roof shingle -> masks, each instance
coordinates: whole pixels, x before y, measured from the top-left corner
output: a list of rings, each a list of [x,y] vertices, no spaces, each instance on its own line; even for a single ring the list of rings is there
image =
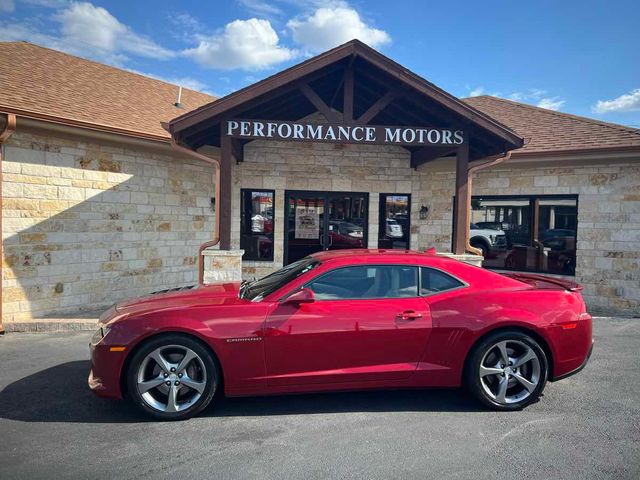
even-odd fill
[[[525,139],[525,146],[513,151],[513,155],[522,154],[529,154],[607,149],[640,148],[640,129],[633,128],[537,107],[491,96],[484,95],[463,99],[464,102],[508,126]]]
[[[181,100],[182,108],[175,107],[179,87],[165,82],[25,42],[0,42],[0,110],[16,113],[17,111],[52,117],[128,131],[135,135],[169,138],[169,134],[161,127],[161,122],[167,122],[178,115],[215,100],[210,95],[183,88]]]

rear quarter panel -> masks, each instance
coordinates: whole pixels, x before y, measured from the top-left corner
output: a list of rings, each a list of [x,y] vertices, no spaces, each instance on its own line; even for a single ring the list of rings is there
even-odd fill
[[[562,290],[536,290],[529,288],[522,289],[476,290],[470,290],[432,296],[429,300],[433,321],[433,331],[429,341],[424,362],[439,365],[445,369],[440,376],[440,382],[447,386],[457,386],[461,384],[465,360],[472,347],[484,335],[501,328],[516,327],[530,331],[542,339],[547,346],[551,357],[551,376],[561,375],[577,361],[576,369],[587,354],[591,343],[591,326],[590,321],[571,331],[562,329],[563,324],[576,321],[582,308],[582,301],[578,295]]]

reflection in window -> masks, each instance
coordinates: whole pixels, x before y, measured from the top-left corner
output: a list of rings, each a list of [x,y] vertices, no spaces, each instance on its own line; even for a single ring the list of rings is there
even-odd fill
[[[426,267],[421,267],[421,272],[420,295],[428,295],[449,290],[463,286],[464,284],[460,281],[441,271]]]
[[[270,190],[259,190],[241,189],[241,248],[246,251],[242,259],[247,260],[260,260],[269,261],[273,260],[273,251],[274,239],[273,235],[274,223],[273,207],[274,203],[274,191]]]
[[[393,249],[409,249],[410,241],[410,206],[411,204],[410,195],[406,194],[401,195],[387,194],[380,194],[378,241],[378,248]]]
[[[313,281],[306,286],[314,292],[316,299],[321,300],[362,299],[397,298],[416,297],[418,293],[418,279],[417,268],[412,266],[397,266],[363,266],[339,268],[328,273]]]
[[[570,275],[575,275],[577,219],[577,196],[481,196],[472,198],[470,241],[471,245],[482,250],[485,258],[483,266],[491,268]]]

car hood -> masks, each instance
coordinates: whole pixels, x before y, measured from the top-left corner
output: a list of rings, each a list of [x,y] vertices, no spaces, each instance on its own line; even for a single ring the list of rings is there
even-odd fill
[[[119,303],[115,305],[115,309],[119,314],[128,313],[137,313],[152,310],[160,310],[189,307],[205,304],[211,305],[233,304],[244,301],[238,298],[238,294],[240,286],[240,282],[233,282],[198,286],[192,289],[188,287],[159,292],[142,297],[128,300]]]

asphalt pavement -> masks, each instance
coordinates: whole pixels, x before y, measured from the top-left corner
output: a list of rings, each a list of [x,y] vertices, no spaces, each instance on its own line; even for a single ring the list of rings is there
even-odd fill
[[[198,417],[184,422],[160,423],[147,420],[126,403],[95,398],[87,388],[89,332],[41,334],[8,334],[0,339],[0,479],[107,478],[130,479],[159,478],[301,478],[308,479],[323,478],[551,479],[640,478],[640,319],[607,318],[594,321],[596,344],[589,365],[578,375],[548,385],[541,400],[523,411],[507,413],[487,411],[459,390],[393,391],[224,399]]]

